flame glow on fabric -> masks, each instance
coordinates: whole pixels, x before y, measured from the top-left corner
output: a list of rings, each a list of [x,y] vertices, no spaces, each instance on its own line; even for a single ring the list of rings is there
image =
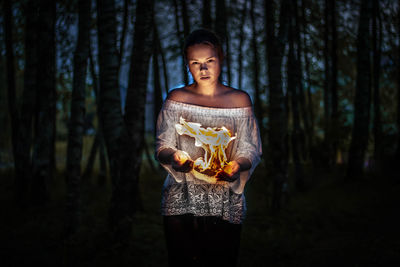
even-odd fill
[[[196,178],[212,183],[217,183],[217,175],[223,168],[228,165],[227,157],[225,151],[231,141],[236,138],[236,133],[234,137],[226,127],[203,128],[200,123],[191,122],[187,122],[184,118],[180,117],[180,123],[175,125],[176,130],[179,135],[187,135],[194,138],[196,147],[202,147],[204,150],[204,157],[200,157],[194,160],[193,170],[191,171]]]

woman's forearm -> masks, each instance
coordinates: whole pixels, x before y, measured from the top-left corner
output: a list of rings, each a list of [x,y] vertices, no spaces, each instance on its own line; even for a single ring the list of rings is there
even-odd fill
[[[240,167],[239,171],[246,171],[250,169],[252,165],[250,161],[246,158],[241,157],[241,158],[236,159],[236,161],[239,165]]]

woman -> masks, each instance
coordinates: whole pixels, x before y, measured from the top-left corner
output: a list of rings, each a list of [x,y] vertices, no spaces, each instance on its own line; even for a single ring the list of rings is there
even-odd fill
[[[193,84],[170,91],[160,113],[157,123],[156,157],[168,173],[162,191],[162,212],[170,266],[236,266],[239,247],[241,227],[245,214],[246,206],[243,192],[245,184],[260,160],[261,146],[257,123],[253,114],[251,100],[246,92],[223,85],[220,81],[221,68],[223,60],[223,52],[217,36],[211,31],[201,29],[193,32],[187,37],[184,47],[184,59],[194,80]],[[208,146],[202,138],[194,135],[192,127],[207,131],[216,131],[228,138],[218,157],[214,157],[217,168],[204,170],[206,164],[210,158],[210,151],[205,155]],[[186,134],[181,133],[186,129]]]

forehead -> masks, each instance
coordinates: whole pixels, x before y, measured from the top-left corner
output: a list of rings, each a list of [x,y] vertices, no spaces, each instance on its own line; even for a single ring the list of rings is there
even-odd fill
[[[187,56],[188,60],[197,59],[206,59],[212,57],[217,57],[217,52],[215,48],[211,45],[205,44],[194,44],[196,45],[189,46],[187,50]]]

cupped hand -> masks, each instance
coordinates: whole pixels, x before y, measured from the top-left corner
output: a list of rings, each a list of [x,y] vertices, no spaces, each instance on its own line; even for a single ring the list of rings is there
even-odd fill
[[[173,169],[180,172],[189,172],[192,170],[193,166],[193,161],[190,157],[185,151],[177,150],[172,156],[172,162],[171,164]]]
[[[217,180],[221,181],[225,181],[232,182],[238,179],[239,178],[240,170],[240,166],[238,162],[236,161],[231,161],[220,170],[216,175]]]

